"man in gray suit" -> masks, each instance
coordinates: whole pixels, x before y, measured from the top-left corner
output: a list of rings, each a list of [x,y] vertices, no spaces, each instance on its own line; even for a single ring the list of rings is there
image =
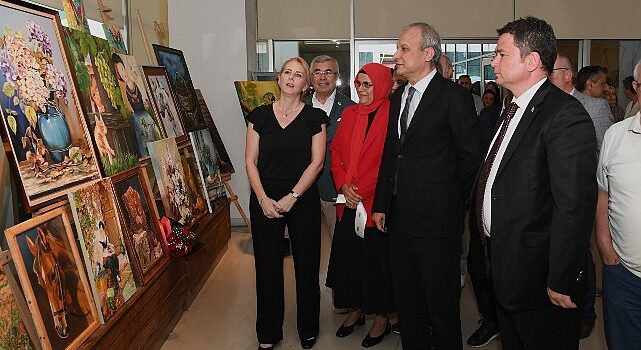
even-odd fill
[[[573,85],[574,70],[573,65],[567,56],[558,55],[552,72],[549,77],[550,81],[562,90],[578,99],[589,114],[595,128],[597,143],[596,153],[599,153],[605,132],[613,123],[613,118],[606,100],[595,96],[604,93],[601,82],[605,85],[606,78],[605,74],[599,66],[587,66],[581,69],[577,78],[577,89]],[[596,315],[594,307],[596,291],[596,285],[595,266],[589,249],[586,258],[586,280],[587,288],[583,300],[578,304],[582,314],[580,333],[580,338],[585,338],[590,335],[595,323]]]

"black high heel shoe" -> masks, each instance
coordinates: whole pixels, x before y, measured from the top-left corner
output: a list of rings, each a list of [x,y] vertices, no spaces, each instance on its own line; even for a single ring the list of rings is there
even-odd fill
[[[361,312],[361,313],[358,320],[353,324],[348,326],[341,325],[338,329],[336,333],[336,336],[340,338],[345,337],[349,335],[353,332],[355,326],[357,325],[361,326],[365,324],[365,316],[364,312]]]
[[[387,326],[384,332],[380,335],[376,337],[371,337],[368,332],[368,334],[363,340],[361,346],[367,348],[372,347],[378,344],[383,340],[386,335],[390,334],[391,330],[391,324],[388,322]]]

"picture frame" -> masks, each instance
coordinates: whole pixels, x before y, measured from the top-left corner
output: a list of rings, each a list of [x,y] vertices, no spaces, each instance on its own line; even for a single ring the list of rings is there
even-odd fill
[[[59,16],[55,12],[33,5],[20,2],[20,5],[0,0],[0,16],[3,20],[4,31],[0,39],[0,53],[3,69],[13,74],[0,74],[0,85],[2,89],[0,96],[0,113],[19,176],[25,192],[26,206],[31,208],[65,194],[79,185],[100,177],[98,166],[70,68],[68,54],[63,39]],[[25,60],[33,63],[18,73],[15,67],[25,65]],[[46,65],[36,65],[32,62],[52,62]],[[27,84],[28,89],[18,89],[23,84]],[[20,51],[22,55],[10,54]],[[44,60],[36,60],[43,55]]]
[[[255,108],[262,105],[270,105],[280,98],[280,89],[276,81],[235,81],[234,83],[243,116],[246,124],[247,124],[247,115]]]
[[[43,349],[76,349],[97,329],[100,323],[79,253],[68,216],[64,207],[60,207],[21,223],[5,230],[20,282],[38,334]]]
[[[111,180],[107,178],[87,185],[67,195],[78,235],[81,250],[98,314],[103,324],[116,314],[133,295],[137,291],[128,252],[125,247],[121,219],[115,200]]]
[[[218,206],[224,202],[227,202],[227,196],[223,180],[221,175],[219,157],[214,143],[211,137],[210,131],[206,129],[189,133],[193,150],[194,157],[198,170],[197,174],[203,187],[204,191],[206,195],[209,212],[213,213]]]
[[[12,259],[9,251],[0,251],[0,349],[34,349],[38,350],[42,349],[26,302],[10,266]],[[8,336],[8,333],[13,335]]]
[[[222,174],[231,174],[235,173],[235,169],[216,126],[212,115],[208,107],[201,90],[196,88],[196,93],[200,106],[201,111],[205,119],[208,128],[215,145],[217,153],[219,157],[220,170]]]
[[[156,115],[161,122],[165,132],[166,137],[177,137],[185,134],[178,111],[176,101],[167,74],[166,68],[161,66],[142,66],[142,70],[145,77],[148,89]]]
[[[199,107],[198,102],[192,80],[182,51],[177,49],[172,48],[156,44],[152,44],[157,59],[158,65],[165,66],[170,83],[175,96],[185,131],[189,132],[205,128],[206,124]]]
[[[159,220],[154,201],[150,193],[148,181],[143,167],[138,167],[111,177],[112,185],[118,209],[123,220],[123,235],[126,247],[132,263],[133,271],[139,286],[148,284],[155,276],[159,272],[164,269],[169,261],[169,256],[163,247],[159,224]]]

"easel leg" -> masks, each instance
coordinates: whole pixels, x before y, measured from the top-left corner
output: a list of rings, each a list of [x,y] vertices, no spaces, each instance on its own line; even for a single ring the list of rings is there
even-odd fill
[[[238,197],[233,190],[230,184],[226,179],[224,183],[228,193],[229,193],[229,198],[235,205],[241,215],[241,216],[249,230],[251,233],[251,227],[249,219],[246,214],[244,210],[240,204],[238,200]]]

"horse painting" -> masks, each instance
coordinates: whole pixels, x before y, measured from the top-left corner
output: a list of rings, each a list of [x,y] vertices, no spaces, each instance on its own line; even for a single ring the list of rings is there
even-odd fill
[[[56,332],[60,338],[66,338],[70,335],[67,319],[67,313],[79,316],[86,316],[91,312],[85,296],[85,289],[76,269],[73,255],[64,245],[62,241],[51,234],[44,224],[36,228],[37,234],[34,242],[30,237],[26,237],[27,247],[34,257],[32,271],[37,275],[38,283],[46,293],[51,311]]]

